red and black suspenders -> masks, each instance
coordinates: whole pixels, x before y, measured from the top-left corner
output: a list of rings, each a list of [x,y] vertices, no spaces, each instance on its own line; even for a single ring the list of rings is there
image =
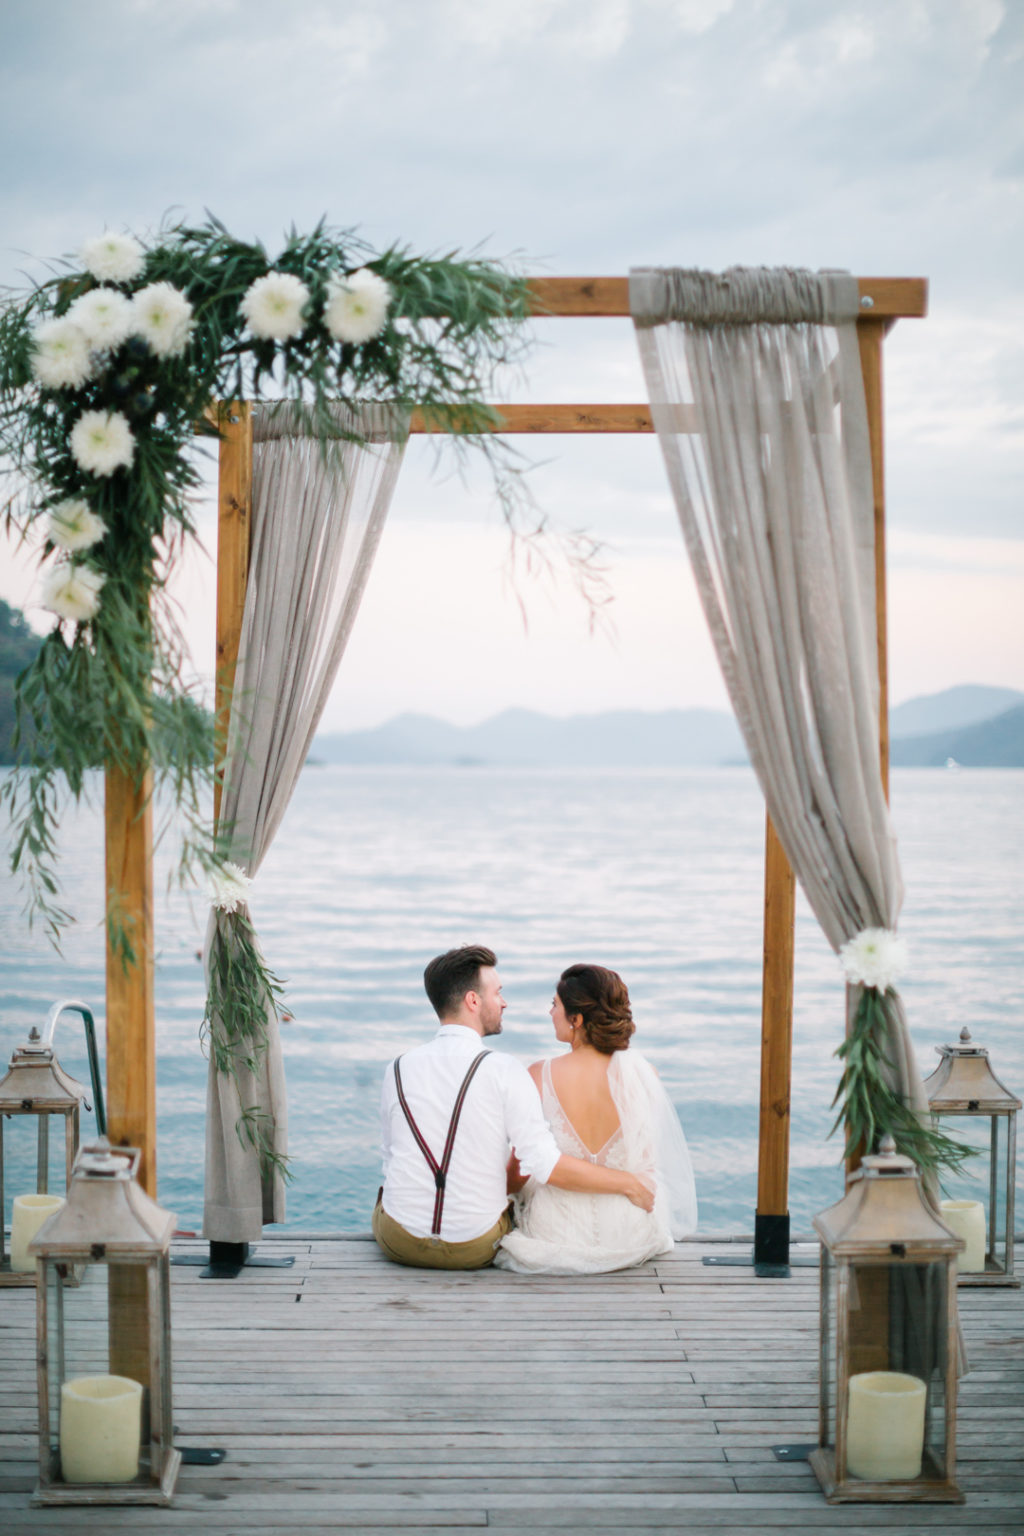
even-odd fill
[[[482,1050],[473,1060],[459,1088],[451,1116],[442,1157],[439,1163],[421,1133],[412,1114],[404,1094],[400,1070],[400,1058],[395,1059],[393,1066],[398,1099],[413,1136],[433,1174],[436,1189],[431,1236],[440,1235],[447,1174],[450,1163],[459,1121],[464,1101],[473,1077],[486,1056],[492,1053],[488,1050]]]

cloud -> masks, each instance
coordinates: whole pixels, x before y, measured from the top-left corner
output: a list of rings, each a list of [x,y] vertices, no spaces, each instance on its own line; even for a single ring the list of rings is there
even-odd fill
[[[530,270],[623,273],[633,264],[844,266],[861,273],[929,276],[931,317],[899,323],[886,346],[886,442],[890,531],[923,634],[932,632],[926,604],[938,603],[949,647],[966,654],[981,641],[958,617],[955,569],[938,569],[933,539],[1022,538],[1024,312],[1019,253],[1024,245],[1024,7],[984,0],[532,0],[309,0],[287,9],[274,0],[7,0],[0,74],[0,124],[7,173],[0,194],[0,280],[17,281],[28,251],[43,259],[73,249],[101,227],[153,229],[169,207],[195,217],[208,205],[240,235],[276,245],[291,222],[308,228],[322,213],[382,244],[398,237],[423,251],[484,243],[491,252],[527,251]],[[539,501],[567,526],[585,525],[616,542],[677,537],[654,441],[524,440],[529,456],[553,461],[535,477]],[[629,321],[541,323],[527,381],[507,381],[512,399],[627,400],[644,398]],[[436,527],[431,546],[446,561],[478,527],[502,545],[483,479],[429,479],[412,454],[403,474],[391,526]],[[981,616],[985,575],[964,570],[964,613]],[[941,687],[925,649],[907,631],[898,644]],[[1005,667],[1009,632],[1002,632],[978,678]],[[13,562],[0,575],[5,592],[20,580]],[[1009,614],[1016,597],[998,595],[997,611]]]

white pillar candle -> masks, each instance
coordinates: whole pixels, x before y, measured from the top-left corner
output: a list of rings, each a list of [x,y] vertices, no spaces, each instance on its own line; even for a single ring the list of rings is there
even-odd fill
[[[941,1204],[941,1219],[955,1235],[965,1240],[967,1249],[956,1257],[959,1273],[971,1273],[984,1272],[987,1241],[985,1211],[982,1202],[965,1200],[943,1200]]]
[[[922,1461],[927,1388],[925,1383],[914,1375],[892,1372],[868,1372],[851,1377],[849,1383],[846,1459],[847,1472],[854,1477],[879,1481],[912,1480],[920,1475]]]
[[[27,1253],[28,1245],[45,1222],[65,1203],[63,1197],[47,1194],[28,1194],[15,1197],[13,1205],[10,1258],[11,1270],[20,1273],[35,1273],[36,1259]]]
[[[142,1385],[132,1379],[114,1375],[72,1378],[61,1386],[60,1451],[62,1477],[66,1483],[123,1483],[133,1480],[138,1472],[140,1444]]]

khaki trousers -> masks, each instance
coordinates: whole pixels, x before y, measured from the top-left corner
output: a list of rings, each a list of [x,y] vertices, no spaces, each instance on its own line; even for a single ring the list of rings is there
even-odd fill
[[[408,1266],[456,1270],[470,1270],[488,1266],[493,1263],[496,1248],[501,1239],[514,1226],[509,1206],[492,1228],[477,1238],[461,1242],[448,1242],[432,1236],[414,1237],[385,1211],[379,1194],[372,1218],[373,1234],[382,1252],[391,1261]]]

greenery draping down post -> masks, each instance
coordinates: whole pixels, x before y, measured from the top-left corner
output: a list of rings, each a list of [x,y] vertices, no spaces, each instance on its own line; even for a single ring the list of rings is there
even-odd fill
[[[655,425],[702,603],[732,702],[780,842],[831,945],[867,950],[868,969],[846,966],[855,987],[849,998],[856,1026],[845,1046],[840,1111],[848,1149],[873,1150],[886,1131],[922,1167],[933,1189],[936,1168],[961,1160],[963,1149],[932,1130],[891,963],[903,889],[880,769],[873,509],[870,447],[856,329],[860,301],[855,277],[779,269],[733,269],[723,274],[670,269],[637,269],[630,274],[630,302]],[[679,430],[679,405],[695,408],[697,432]]]
[[[237,773],[215,839],[207,816],[214,757],[213,720],[188,681],[191,667],[165,588],[168,564],[195,533],[192,499],[202,485],[193,448],[196,428],[218,435],[217,400],[287,402],[283,415],[261,418],[309,434],[299,451],[307,477],[352,463],[365,402],[385,402],[386,434],[414,407],[433,428],[485,453],[509,531],[529,536],[537,525],[516,457],[493,431],[500,423],[488,401],[497,367],[521,359],[530,300],[526,281],[499,263],[475,256],[418,256],[397,245],[376,253],[351,231],[292,232],[276,257],[210,218],[201,225],[166,224],[147,243],[113,231],[91,239],[49,279],[0,301],[0,452],[6,523],[41,547],[42,602],[55,624],[16,684],[16,768],[0,789],[12,822],[12,866],[25,882],[29,920],[40,918],[56,945],[70,916],[61,905],[57,862],[59,826],[65,799],[87,794],[91,769],[116,769],[132,784],[154,783],[154,800],[181,836],[180,877],[204,874],[236,910],[220,909],[212,931],[208,1024],[215,1066],[242,1108],[222,1137],[224,1145],[251,1145],[257,1170],[282,1166],[280,1105],[248,1083],[273,1077],[274,988],[243,910],[244,880],[231,874],[232,852],[255,870],[283,810],[250,807]],[[126,967],[132,964],[133,914],[108,901],[109,954]],[[266,704],[267,678],[256,677],[234,694],[234,730]],[[296,767],[279,743],[264,765],[264,778],[286,802]],[[295,677],[280,678],[292,708]]]

